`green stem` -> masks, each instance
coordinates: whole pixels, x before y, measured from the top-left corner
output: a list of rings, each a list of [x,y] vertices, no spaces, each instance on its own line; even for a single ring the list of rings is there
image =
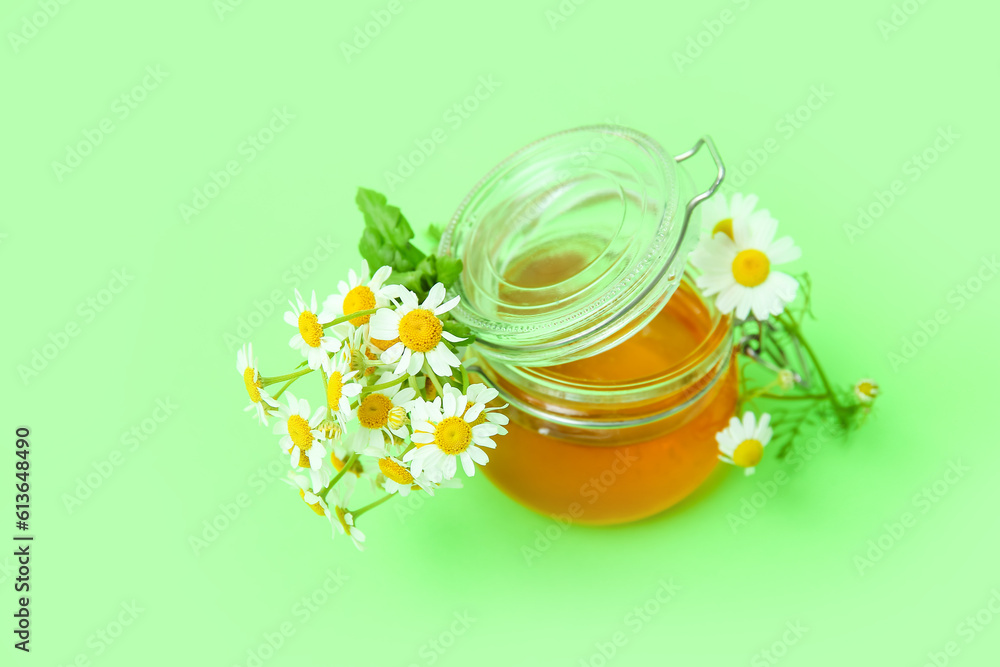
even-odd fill
[[[408,379],[409,375],[404,375],[396,380],[380,384],[369,386],[364,388],[362,393],[365,395],[395,386],[404,382]]]
[[[278,399],[291,384],[295,382],[299,378],[294,378],[290,380],[275,393],[271,398]]]
[[[424,366],[424,370],[426,375],[431,379],[432,383],[437,391],[437,396],[443,396],[443,389],[441,384],[439,380],[436,375],[430,367],[428,363],[425,360]]]
[[[786,318],[779,316],[778,319],[798,340],[812,361],[823,384],[827,395],[842,422],[844,420],[842,413],[844,409],[836,397],[831,384],[828,379],[825,372],[816,355],[809,344],[803,336],[800,329],[790,317]]]
[[[261,377],[262,386],[266,387],[272,384],[289,380],[295,379],[314,371],[310,368],[306,368],[300,371],[279,376],[273,377]]]
[[[332,479],[326,488],[321,491],[318,495],[325,501],[329,492],[352,467],[359,457],[361,453],[355,452],[348,458],[343,467]]]
[[[323,329],[357,318],[373,314],[379,309],[375,309],[363,310],[343,315],[327,323],[322,324]]]
[[[467,392],[470,384],[470,380],[468,372],[464,365],[461,365],[459,368],[462,378],[462,392],[465,393]]]
[[[792,396],[778,395],[767,393],[762,393],[755,397],[773,400],[821,400],[831,398],[831,394],[812,394]]]
[[[350,512],[356,522],[358,517],[359,517],[366,512],[382,504],[397,494],[387,494],[381,498],[355,511]]]

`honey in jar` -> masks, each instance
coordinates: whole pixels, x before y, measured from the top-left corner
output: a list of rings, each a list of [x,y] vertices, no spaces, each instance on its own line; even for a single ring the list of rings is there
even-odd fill
[[[710,190],[695,196],[690,179],[678,163],[695,152],[673,159],[651,138],[624,127],[598,126],[556,134],[526,147],[503,162],[469,194],[444,233],[439,252],[463,259],[464,270],[456,288],[463,302],[453,313],[476,334],[472,369],[481,380],[497,388],[511,422],[483,472],[505,493],[533,510],[591,524],[625,523],[656,514],[684,499],[704,481],[718,463],[715,436],[733,415],[738,391],[730,321],[700,297],[685,269],[686,256],[698,234],[694,207],[720,183],[723,171],[713,148],[720,175]]]

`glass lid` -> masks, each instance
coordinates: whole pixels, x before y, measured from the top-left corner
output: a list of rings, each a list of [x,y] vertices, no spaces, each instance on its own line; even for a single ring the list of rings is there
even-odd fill
[[[689,217],[695,206],[715,190],[724,172],[718,158],[719,177],[711,190],[689,199],[694,187],[676,162],[692,156],[704,142],[717,159],[711,140],[703,139],[691,150],[675,159],[648,136],[624,127],[605,125],[574,129],[546,137],[514,153],[483,178],[462,203],[442,235],[438,254],[456,257],[465,263],[461,278],[451,289],[463,299],[452,315],[474,331],[481,352],[494,360],[521,366],[543,366],[559,364],[595,354],[617,344],[640,329],[660,310],[679,283],[696,230]]]

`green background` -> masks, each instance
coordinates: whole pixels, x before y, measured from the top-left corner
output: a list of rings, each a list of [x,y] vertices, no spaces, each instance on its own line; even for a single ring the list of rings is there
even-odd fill
[[[32,655],[20,654],[5,623],[2,664],[241,665],[283,624],[293,632],[263,665],[421,665],[924,665],[935,652],[938,664],[991,665],[1000,650],[997,551],[996,328],[1000,289],[993,264],[1000,241],[995,204],[997,5],[979,2],[758,2],[664,3],[601,0],[501,3],[405,1],[376,37],[348,58],[341,47],[390,3],[234,2],[225,12],[210,0],[153,3],[95,0],[65,4],[11,0],[0,13],[4,107],[0,255],[4,300],[4,530],[12,534],[14,428],[32,430]],[[875,418],[849,443],[814,441],[814,453],[788,466],[768,459],[749,480],[728,468],[691,501],[654,520],[614,529],[563,528],[510,502],[481,476],[418,507],[391,504],[364,518],[370,546],[364,554],[338,539],[266,470],[279,456],[272,436],[241,412],[246,396],[235,368],[235,346],[248,335],[271,374],[296,362],[280,312],[293,287],[328,292],[357,260],[356,186],[382,189],[418,227],[447,219],[477,179],[509,152],[552,131],[611,120],[646,131],[676,154],[711,132],[742,191],[756,192],[799,244],[816,285],[812,341],[839,382],[874,376],[884,389]],[[240,171],[188,222],[180,210],[232,160]],[[439,127],[446,139],[399,184],[386,176]],[[68,174],[52,166],[103,123],[114,129]],[[269,125],[275,108],[295,116],[253,156],[243,142]],[[9,624],[14,605],[12,557],[0,555],[0,607]],[[190,541],[206,528],[242,497],[240,513],[198,553]],[[475,93],[482,76],[496,84],[459,123],[449,109]],[[111,473],[77,505],[66,502],[96,469]],[[888,197],[898,179],[895,200],[861,229],[857,212]],[[668,602],[654,602],[662,580],[680,587]],[[712,169],[705,160],[691,166],[696,182],[707,182]],[[177,406],[161,423],[153,421],[159,399]],[[788,478],[769,499],[763,493],[781,469]],[[167,75],[140,91],[148,66]],[[276,292],[279,304],[267,319],[257,315]],[[321,594],[330,570],[343,580]],[[145,423],[144,441],[125,435]]]

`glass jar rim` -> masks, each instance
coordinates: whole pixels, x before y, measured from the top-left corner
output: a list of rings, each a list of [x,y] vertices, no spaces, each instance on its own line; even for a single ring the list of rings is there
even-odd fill
[[[709,139],[710,148],[721,173],[712,189],[679,205],[694,186],[677,163],[695,153],[700,146],[673,158],[655,140],[637,130],[613,125],[594,125],[551,134],[514,152],[483,177],[463,200],[442,235],[438,254],[462,259],[466,266],[461,279],[451,288],[463,299],[452,315],[472,330],[484,357],[516,366],[549,366],[596,354],[625,340],[659,310],[679,284],[692,240],[690,218],[694,206],[714,192],[724,172]],[[606,225],[594,238],[592,255],[579,272],[569,278],[540,287],[515,284],[505,272],[515,254],[503,246],[531,247],[531,237],[546,238],[559,226],[567,241],[576,241],[576,230],[562,221],[588,206],[599,206]]]
[[[719,312],[712,301],[704,298],[694,287],[694,278],[689,271],[682,280],[709,313],[710,324],[696,346],[681,363],[650,376],[629,382],[594,381],[552,374],[545,368],[517,367],[504,364],[491,364],[488,359],[474,360],[469,370],[483,379],[500,393],[500,400],[529,415],[561,426],[590,429],[622,429],[652,424],[672,417],[699,403],[728,371],[733,359],[734,322],[732,316]],[[529,399],[534,396],[561,398],[568,410],[554,409],[552,403],[538,403]]]

